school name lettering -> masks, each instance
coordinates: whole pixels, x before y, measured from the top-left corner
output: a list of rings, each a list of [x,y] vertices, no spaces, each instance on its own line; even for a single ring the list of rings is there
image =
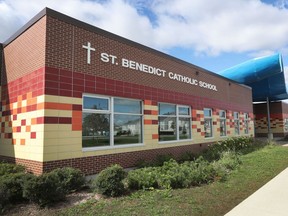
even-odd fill
[[[168,77],[169,79],[185,83],[203,88],[209,89],[210,90],[217,91],[217,86],[203,81],[199,81],[196,79],[186,76],[173,72],[169,71],[149,65],[128,59],[124,58],[118,59],[117,56],[102,52],[104,53],[100,53],[100,60],[105,63],[109,63],[114,65],[119,66],[137,71],[160,77]],[[88,42],[87,45],[83,45],[82,48],[87,49],[87,64],[91,64],[91,51],[95,51],[95,48],[92,48],[90,42]]]

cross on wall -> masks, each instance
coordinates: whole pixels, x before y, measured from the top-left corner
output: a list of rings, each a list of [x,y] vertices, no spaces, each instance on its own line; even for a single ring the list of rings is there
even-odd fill
[[[88,41],[87,46],[85,45],[82,46],[82,48],[87,49],[87,64],[90,64],[91,62],[91,51],[95,51],[95,48],[91,47],[91,43],[89,42]]]

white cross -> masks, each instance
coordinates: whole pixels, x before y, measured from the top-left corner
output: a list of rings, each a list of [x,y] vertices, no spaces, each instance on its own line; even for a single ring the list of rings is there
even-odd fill
[[[91,51],[95,51],[95,48],[93,48],[92,49],[91,44],[92,43],[88,42],[87,46],[83,45],[82,48],[87,49],[87,64],[90,64],[91,62]]]

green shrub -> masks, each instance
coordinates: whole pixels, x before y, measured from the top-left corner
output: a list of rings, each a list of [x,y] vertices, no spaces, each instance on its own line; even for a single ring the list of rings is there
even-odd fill
[[[210,146],[208,148],[203,154],[204,158],[210,161],[219,160],[221,156],[222,152],[229,151],[231,151],[243,153],[247,153],[254,149],[256,147],[254,141],[253,137],[241,136],[243,137],[236,137],[228,138],[224,140]]]
[[[171,154],[167,154],[165,155],[157,155],[155,159],[155,161],[153,165],[156,166],[163,166],[164,163],[170,161],[168,160],[173,159],[173,155]]]
[[[172,159],[164,163],[162,167],[149,167],[130,171],[126,180],[129,188],[132,189],[138,189],[161,188],[186,188],[191,186],[195,186],[212,182],[216,179],[222,178],[226,173],[226,167],[223,165],[217,164],[217,166],[212,163],[210,163],[202,157],[198,157],[195,161],[187,161],[181,164]]]
[[[229,170],[233,170],[237,168],[242,162],[240,158],[238,153],[231,151],[227,151],[222,153],[218,162],[219,163],[225,167],[225,168]]]
[[[159,171],[159,167],[146,167],[144,168],[138,169],[130,171],[126,179],[127,184],[130,189],[142,189],[157,188],[159,187],[158,182],[157,180]]]
[[[150,167],[155,166],[153,162],[154,161],[149,161],[142,159],[141,159],[137,161],[135,166],[138,168]]]
[[[23,196],[31,201],[36,203],[42,207],[48,206],[54,203],[65,199],[66,193],[66,191],[62,186],[60,179],[58,175],[54,173],[45,173],[40,176],[35,176],[28,181],[24,182],[23,189]]]
[[[62,186],[64,190],[68,193],[79,190],[80,189],[84,186],[85,182],[85,178],[83,174],[79,169],[75,169],[70,167],[66,167],[62,168],[58,168],[50,172],[54,175],[57,175]]]
[[[160,187],[165,188],[181,188],[188,187],[189,183],[189,179],[187,177],[188,173],[189,175],[190,170],[189,166],[185,165],[189,163],[183,164],[179,164],[173,159],[168,160],[170,161],[164,162],[164,164],[159,171],[160,171],[160,175],[158,179],[158,183]]]
[[[179,161],[181,163],[188,161],[194,161],[197,157],[197,155],[195,153],[191,152],[185,152],[180,156]]]
[[[107,196],[113,196],[111,197],[119,196],[123,194],[124,194],[125,190],[124,186],[123,181],[127,174],[120,165],[113,165],[100,172],[93,182],[92,186],[94,189],[94,191]]]
[[[25,172],[25,167],[21,165],[12,164],[8,163],[1,162],[0,165],[0,176],[8,174],[15,173]]]
[[[29,181],[29,180],[33,175],[32,174],[20,173],[11,173],[13,174],[4,175],[0,177],[0,210],[2,210],[8,205],[13,203],[14,204],[26,200],[23,196],[23,185],[25,181]]]

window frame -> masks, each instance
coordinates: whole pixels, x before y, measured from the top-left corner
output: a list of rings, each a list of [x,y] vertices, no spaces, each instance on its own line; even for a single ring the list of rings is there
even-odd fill
[[[220,127],[220,137],[227,137],[227,112],[224,110],[220,110],[219,113]],[[221,135],[221,121],[223,121],[226,123],[224,124],[225,126],[224,125],[225,129],[224,127],[225,135]],[[222,118],[221,112],[225,114],[224,118],[223,116]]]
[[[249,114],[248,113],[244,113],[244,134],[247,134],[245,135],[249,134]]]
[[[234,122],[234,133],[236,136],[240,135],[240,119],[239,112],[233,112]],[[236,124],[237,123],[238,128],[238,132],[237,134],[236,128]],[[237,116],[234,115],[237,114]]]
[[[158,102],[158,141],[160,144],[163,143],[170,143],[186,141],[192,140],[192,125],[191,110],[191,106],[187,105],[182,105],[169,103],[163,102]],[[175,124],[176,122],[176,139],[174,140],[160,140],[160,118],[163,117],[167,117],[169,116],[176,119]],[[189,130],[190,134],[189,138],[185,139],[180,139],[180,133],[179,126],[180,118],[185,118],[189,119]],[[163,104],[171,105],[175,106],[175,114],[167,115],[160,114],[160,105]],[[188,115],[178,113],[180,112],[180,108],[188,108]]]
[[[213,129],[214,131],[213,122],[213,109],[211,108],[205,108],[203,109],[204,121],[204,125],[203,125],[204,127],[205,139],[210,139],[214,137],[214,133]],[[211,129],[210,127],[211,132],[211,136],[206,136],[205,124],[205,120],[207,120],[207,119],[211,121]],[[210,112],[211,115],[209,116],[205,116],[205,110],[211,111]]]
[[[105,149],[123,148],[127,147],[144,146],[144,112],[143,101],[139,99],[135,99],[119,97],[108,96],[87,94],[83,94],[82,99],[82,119],[84,113],[85,113],[108,114],[110,118],[109,127],[109,137],[110,145],[104,146],[98,146],[84,147],[83,145],[83,141],[81,142],[82,144],[82,152]],[[114,134],[114,115],[131,115],[140,116],[141,118],[141,130],[140,128],[141,136],[141,141],[140,143],[122,144],[115,145]],[[119,99],[139,101],[141,106],[139,114],[133,113],[114,112],[114,100],[115,98]],[[108,109],[106,110],[84,109],[84,98],[86,97],[99,98],[108,100]],[[83,139],[83,134],[81,137],[82,141]]]

